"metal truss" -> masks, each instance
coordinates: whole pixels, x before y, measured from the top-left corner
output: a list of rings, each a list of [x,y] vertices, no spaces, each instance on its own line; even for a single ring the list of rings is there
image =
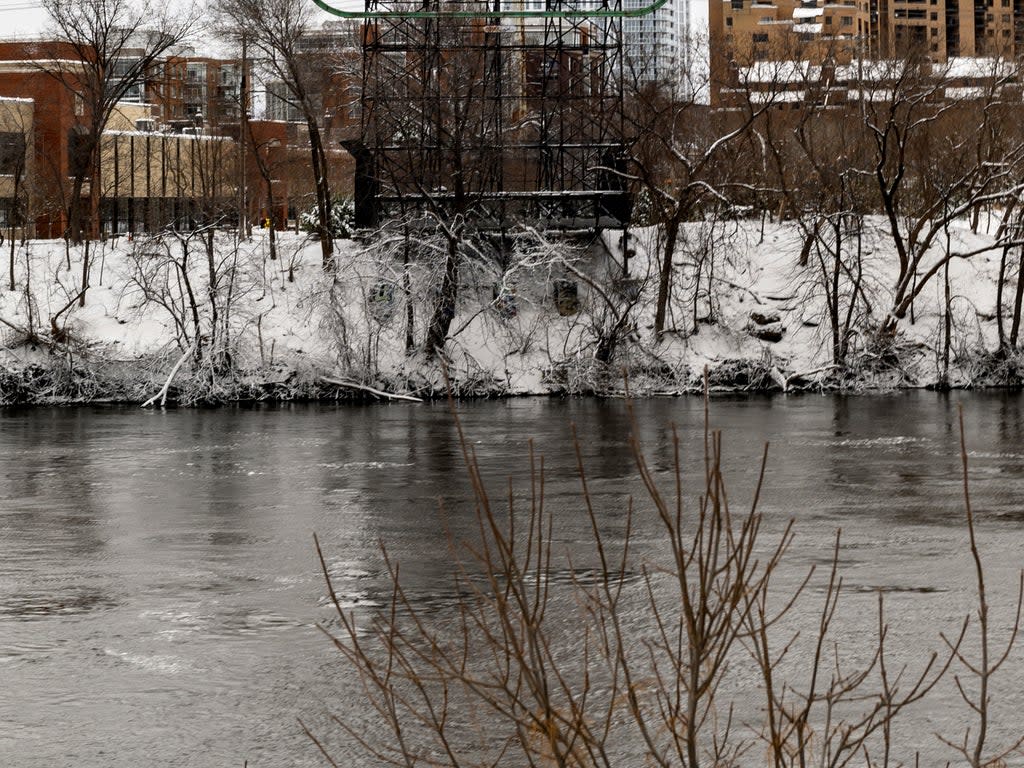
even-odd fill
[[[480,229],[504,230],[519,222],[548,228],[589,229],[620,225],[629,219],[629,196],[621,173],[624,169],[622,61],[622,0],[366,0],[362,33],[362,96],[361,139],[344,143],[357,160],[356,189],[357,222],[370,227],[386,218],[423,212]]]

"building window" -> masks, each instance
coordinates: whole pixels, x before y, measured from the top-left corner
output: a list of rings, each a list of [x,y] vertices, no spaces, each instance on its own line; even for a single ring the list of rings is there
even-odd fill
[[[754,43],[768,43],[768,33],[755,33],[751,36]]]
[[[729,17],[726,17],[725,22],[727,27],[732,27],[733,25],[733,19],[730,15]]]
[[[842,16],[840,20],[841,26],[846,27],[853,25],[853,16]]]
[[[26,142],[25,134],[18,132],[1,132],[0,137],[0,174],[15,175],[24,169],[25,162]]]

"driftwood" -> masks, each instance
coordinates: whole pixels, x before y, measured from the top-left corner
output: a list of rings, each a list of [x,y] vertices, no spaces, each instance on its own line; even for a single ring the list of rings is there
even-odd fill
[[[776,366],[772,366],[770,373],[771,378],[781,387],[784,393],[789,391],[790,384],[794,379],[806,378],[814,375],[841,368],[839,364],[829,364],[809,371],[792,373],[788,376],[784,375]]]
[[[337,386],[366,392],[379,397],[390,399],[417,402],[423,402],[422,399],[413,396],[386,392],[372,387],[345,380],[325,376],[321,376],[320,381]]]
[[[159,398],[161,407],[165,406],[169,388],[173,380],[180,368],[188,357],[192,354],[194,344],[191,344],[185,351],[170,372],[163,386],[159,392],[147,401],[143,403],[141,407],[145,408],[150,406]]]

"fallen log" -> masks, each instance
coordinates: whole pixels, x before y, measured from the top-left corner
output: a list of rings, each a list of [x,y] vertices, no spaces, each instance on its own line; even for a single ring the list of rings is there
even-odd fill
[[[423,402],[422,399],[413,396],[386,392],[369,386],[346,380],[324,376],[319,377],[322,382],[345,388],[363,391],[376,396],[389,399],[400,400],[415,402]]]

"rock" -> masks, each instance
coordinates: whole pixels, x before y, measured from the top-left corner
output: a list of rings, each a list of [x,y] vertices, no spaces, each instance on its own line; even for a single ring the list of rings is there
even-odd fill
[[[776,313],[772,312],[764,313],[756,311],[751,311],[750,318],[757,326],[764,326],[780,322],[780,316]]]
[[[761,340],[773,343],[781,341],[783,337],[785,330],[781,325],[774,325],[772,326],[767,326],[753,327],[749,329],[751,335]]]

